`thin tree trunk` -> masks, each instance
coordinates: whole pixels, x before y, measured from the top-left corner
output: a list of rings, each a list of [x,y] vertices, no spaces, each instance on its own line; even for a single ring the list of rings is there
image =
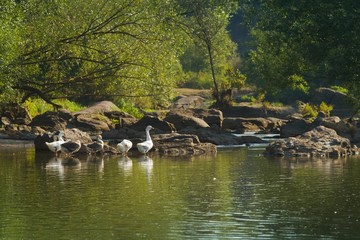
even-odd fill
[[[209,41],[206,41],[207,48],[209,56],[210,67],[211,67],[212,78],[214,86],[214,96],[217,104],[220,104],[220,100],[218,87],[215,75],[215,73],[213,59],[211,44]]]

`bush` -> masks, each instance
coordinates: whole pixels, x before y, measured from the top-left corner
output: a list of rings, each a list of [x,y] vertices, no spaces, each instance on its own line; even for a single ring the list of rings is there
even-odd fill
[[[23,107],[27,108],[28,111],[31,117],[34,117],[43,113],[47,111],[54,111],[54,107],[43,100],[39,98],[33,98],[26,100],[24,104],[23,102]],[[60,100],[54,100],[54,103],[61,105],[63,108],[68,110],[71,112],[75,112],[84,109],[84,107],[74,102],[70,101],[66,99],[62,99]]]
[[[309,118],[307,119],[313,120],[317,117],[319,112],[323,112],[326,116],[330,116],[330,112],[333,110],[333,106],[331,105],[326,104],[325,102],[320,102],[322,103],[318,106],[307,103],[306,104],[301,106],[301,108],[299,104],[299,109],[304,118]]]

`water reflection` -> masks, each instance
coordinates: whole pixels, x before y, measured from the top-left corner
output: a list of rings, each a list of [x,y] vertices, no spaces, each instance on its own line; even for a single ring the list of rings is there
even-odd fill
[[[94,168],[99,172],[103,173],[104,171],[104,156],[102,155],[99,156],[95,155],[88,155],[86,161],[87,164],[85,165],[90,168]]]
[[[61,180],[64,180],[65,177],[68,172],[79,171],[81,168],[81,162],[78,158],[72,157],[68,157],[64,158],[60,157],[51,157],[45,165],[46,172],[51,175],[51,174],[56,173]]]
[[[301,158],[287,159],[283,158],[285,159],[270,159],[270,163],[271,162],[275,164],[278,163],[281,167],[283,169],[294,169],[292,170],[299,169],[307,168],[310,169],[317,169],[322,171],[327,174],[333,173],[335,171],[343,171],[343,169],[346,165],[348,159],[346,158],[332,159],[317,159]]]
[[[81,162],[78,158],[72,157],[67,157],[62,160],[62,165],[64,166],[73,167],[73,169],[81,169]]]
[[[119,168],[123,170],[125,176],[129,176],[132,175],[133,162],[132,161],[128,156],[120,156],[122,157],[118,160],[118,164]]]
[[[144,155],[138,158],[138,163],[140,167],[146,174],[148,183],[152,182],[151,181],[151,179],[153,168],[153,160],[148,156]]]
[[[56,158],[51,154],[35,154],[22,151],[0,154],[0,213],[1,239],[48,239],[56,235],[64,239],[206,239],[354,239],[360,236],[359,224],[360,208],[360,159],[292,160],[266,159],[253,149],[222,149],[215,157],[193,157],[191,161],[178,161],[183,158],[160,157],[156,155],[136,157],[114,156],[94,156],[80,155],[75,158]]]
[[[47,162],[45,167],[47,172],[49,173],[53,173],[53,172],[57,173],[59,177],[63,179],[64,175],[64,167],[62,163],[62,158],[58,157],[53,157]]]

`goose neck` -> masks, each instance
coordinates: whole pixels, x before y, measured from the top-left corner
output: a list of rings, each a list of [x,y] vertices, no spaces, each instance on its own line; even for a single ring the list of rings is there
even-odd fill
[[[151,139],[151,137],[148,129],[146,132],[146,141],[152,140]]]

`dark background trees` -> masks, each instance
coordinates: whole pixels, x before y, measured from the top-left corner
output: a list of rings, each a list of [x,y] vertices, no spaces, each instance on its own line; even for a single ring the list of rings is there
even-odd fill
[[[358,70],[360,66],[359,56],[359,43],[360,29],[358,23],[360,16],[360,3],[354,0],[344,1],[339,0],[331,1],[320,0],[314,1],[301,0],[297,1],[288,1],[278,0],[268,1],[259,0],[257,1],[240,1],[242,11],[248,24],[252,38],[252,50],[248,53],[247,70],[248,79],[253,81],[256,85],[265,89],[269,96],[279,97],[284,96],[284,92],[290,92],[307,93],[318,86],[340,86],[348,89],[350,95],[359,95],[359,77]]]

